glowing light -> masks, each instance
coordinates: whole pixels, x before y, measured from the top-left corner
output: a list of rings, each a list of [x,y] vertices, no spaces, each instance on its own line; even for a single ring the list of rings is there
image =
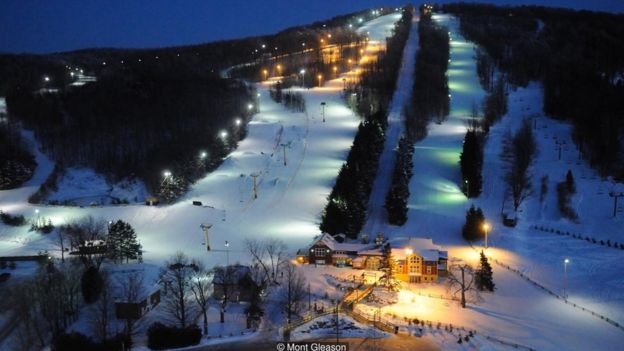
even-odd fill
[[[252,105],[254,104],[248,104],[247,108],[248,106],[248,110],[252,110],[254,106]]]
[[[166,178],[171,176],[173,174],[170,171],[166,170],[164,171],[163,172],[163,176]]]
[[[238,126],[240,126],[242,122],[241,119],[237,118],[235,121],[235,124]]]
[[[408,256],[413,254],[413,250],[410,248],[406,248],[405,250],[405,254],[408,255]]]
[[[50,80],[51,79],[47,76],[45,76],[44,79],[45,82],[49,82]]]
[[[223,130],[225,131],[221,131],[220,134],[221,138],[226,138],[228,135],[227,131]]]
[[[203,151],[200,153],[200,159],[205,159],[207,156],[207,152]]]
[[[483,225],[484,232],[485,230],[486,232],[489,231],[490,227],[489,223],[485,222]]]

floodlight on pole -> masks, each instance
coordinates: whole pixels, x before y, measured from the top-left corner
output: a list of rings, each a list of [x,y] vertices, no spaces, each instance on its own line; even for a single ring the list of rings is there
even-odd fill
[[[485,249],[489,248],[488,247],[488,233],[490,228],[490,224],[486,222],[483,225],[483,229],[485,233]]]
[[[564,261],[564,280],[563,295],[564,299],[567,299],[567,294],[566,290],[567,286],[567,266],[570,261],[568,258],[565,258]]]

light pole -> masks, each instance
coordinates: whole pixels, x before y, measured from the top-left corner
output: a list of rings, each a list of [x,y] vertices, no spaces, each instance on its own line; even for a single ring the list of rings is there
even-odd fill
[[[318,81],[318,86],[321,87],[322,85],[322,79],[323,77],[320,73],[317,77]]]
[[[322,102],[320,103],[322,110],[322,122],[325,122],[325,110],[326,102]]]
[[[335,66],[333,66],[334,78],[337,78],[337,72],[338,68]]]
[[[284,159],[283,161],[285,167],[287,164],[286,146],[287,148],[288,144],[285,143],[282,143],[279,145],[283,147],[283,158]]]
[[[464,179],[464,183],[466,188],[466,197],[468,198],[470,197],[469,188],[469,183],[468,179]]]
[[[302,83],[301,85],[303,89],[305,86],[305,69],[301,69],[300,72],[300,73],[302,77]]]
[[[168,178],[172,176],[172,173],[170,171],[166,170],[163,173],[163,181],[161,183],[161,187],[166,181],[167,183]]]
[[[276,67],[279,75],[280,77],[282,72],[282,68],[281,64],[277,64],[277,66]]]
[[[569,263],[569,259],[565,257],[564,262],[564,280],[563,295],[564,299],[568,300],[567,299],[567,295],[566,291],[567,285],[567,264]]]
[[[255,173],[249,175],[253,178],[253,198],[256,199],[257,199],[258,195],[257,188],[257,178],[261,174]]]
[[[226,262],[227,266],[225,267],[229,267],[229,248],[230,244],[229,241],[225,241],[226,255]]]
[[[202,165],[205,172],[206,170],[206,162],[207,156],[208,156],[206,151],[201,151],[199,156],[201,167]]]
[[[264,80],[267,80],[268,78],[268,71],[269,70],[265,69],[263,71],[264,76]]]
[[[488,247],[488,232],[490,228],[490,227],[489,223],[485,222],[483,225],[483,229],[485,233],[485,249],[489,248]]]
[[[624,197],[624,192],[619,192],[611,191],[610,193],[609,191],[609,196],[614,198],[613,217],[616,217],[617,213],[617,209],[618,199],[620,197]]]

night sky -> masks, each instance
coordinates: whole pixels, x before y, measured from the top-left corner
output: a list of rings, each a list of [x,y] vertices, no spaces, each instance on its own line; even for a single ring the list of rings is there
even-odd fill
[[[158,47],[202,43],[217,40],[272,33],[291,26],[304,24],[357,10],[387,5],[398,6],[405,4],[406,0],[209,0],[202,1],[192,0],[175,1],[170,0],[0,0],[0,52],[19,53],[23,52],[44,53],[95,47]],[[579,8],[624,13],[624,0],[583,1],[579,0],[517,0],[495,1],[488,2],[512,4],[537,4],[549,6]]]

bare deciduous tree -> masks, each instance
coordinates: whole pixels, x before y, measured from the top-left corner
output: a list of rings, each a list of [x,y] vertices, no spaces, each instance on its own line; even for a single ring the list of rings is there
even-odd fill
[[[129,303],[137,303],[144,294],[144,279],[143,273],[139,271],[135,271],[124,275],[117,279],[117,290],[122,301]],[[130,339],[133,333],[135,320],[131,318],[127,318],[126,321],[125,332],[126,338]]]
[[[237,272],[236,271],[237,267],[232,265],[228,266],[218,266],[213,269],[213,284],[215,288],[219,290],[221,300],[220,302],[221,306],[220,313],[220,322],[224,324],[224,317],[226,310],[227,305],[234,290],[236,283]],[[219,298],[219,296],[215,297]]]
[[[101,271],[102,287],[98,301],[92,306],[90,320],[91,326],[93,333],[100,342],[105,341],[109,335],[109,327],[110,321],[114,319],[113,312],[114,308],[113,291],[113,287],[110,275],[108,271]]]
[[[94,247],[94,241],[103,240],[106,238],[107,224],[105,220],[101,219],[95,219],[91,216],[87,216],[77,221],[62,226],[59,230],[61,236],[68,239],[72,250],[78,251],[80,259],[86,267],[94,266],[99,269],[106,255]],[[64,241],[63,246],[64,249]]]
[[[286,263],[283,269],[285,274],[281,292],[281,303],[283,304],[287,319],[287,323],[291,323],[293,314],[298,314],[302,307],[307,294],[307,285],[304,277],[298,270],[296,266],[290,263]]]
[[[191,284],[191,277],[195,270],[195,266],[185,254],[181,252],[177,252],[166,262],[161,270],[160,279],[164,289],[163,305],[164,310],[170,314],[179,324],[180,328],[185,328],[189,321],[189,315],[190,307],[186,300],[188,291]]]
[[[16,336],[14,348],[20,350],[43,349],[48,343],[50,338],[63,332],[67,327],[78,319],[78,314],[82,302],[80,298],[80,282],[81,268],[73,259],[63,264],[56,265],[51,261],[41,267],[32,279],[27,279],[17,284],[11,291],[11,303],[15,318]]]
[[[204,335],[208,335],[208,321],[207,317],[209,304],[211,281],[212,273],[208,271],[202,262],[194,260],[194,264],[196,268],[192,275],[190,287],[196,302],[202,313],[203,317],[203,331]]]
[[[471,266],[463,263],[459,263],[449,266],[447,280],[450,290],[456,289],[452,292],[454,296],[460,293],[461,299],[460,303],[461,303],[462,308],[466,308],[466,293],[470,291],[476,291],[473,285],[474,281],[474,271]]]
[[[537,146],[529,120],[525,119],[521,127],[512,138],[510,133],[505,134],[504,146],[501,154],[501,158],[508,163],[506,172],[504,178],[512,195],[514,210],[517,211],[522,202],[531,194],[531,178],[528,172],[528,169],[534,158],[537,152]]]
[[[261,268],[265,276],[265,281],[275,284],[280,269],[287,260],[286,245],[284,242],[278,239],[269,238],[264,240],[248,239],[245,242],[245,246],[252,259],[252,264]]]

